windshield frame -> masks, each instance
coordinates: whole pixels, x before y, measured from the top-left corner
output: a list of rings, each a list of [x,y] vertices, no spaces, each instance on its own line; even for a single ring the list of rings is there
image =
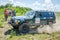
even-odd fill
[[[26,18],[31,18],[32,19],[35,15],[35,11],[28,11],[24,16],[28,17]],[[30,14],[30,15],[29,16],[29,14]]]
[[[24,15],[26,16],[30,16],[35,15],[35,12],[33,11],[29,11]]]

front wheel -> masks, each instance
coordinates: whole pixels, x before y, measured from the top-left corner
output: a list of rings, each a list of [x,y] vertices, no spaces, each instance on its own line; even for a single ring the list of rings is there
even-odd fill
[[[23,23],[20,27],[19,25],[19,31],[23,33],[28,33],[29,31],[29,25],[27,23]]]

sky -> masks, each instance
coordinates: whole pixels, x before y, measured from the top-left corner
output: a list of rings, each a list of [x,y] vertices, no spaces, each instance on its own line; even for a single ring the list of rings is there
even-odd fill
[[[53,11],[60,12],[60,0],[0,0],[0,5],[6,5],[8,3],[13,4],[13,6],[15,6],[26,7],[30,8],[34,10],[44,10]]]

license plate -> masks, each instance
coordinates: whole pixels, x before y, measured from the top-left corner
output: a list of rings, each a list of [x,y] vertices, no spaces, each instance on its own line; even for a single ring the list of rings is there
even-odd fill
[[[40,23],[40,18],[35,18],[35,23]]]

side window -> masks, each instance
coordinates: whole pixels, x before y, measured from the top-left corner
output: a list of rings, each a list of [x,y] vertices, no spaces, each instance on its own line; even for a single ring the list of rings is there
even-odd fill
[[[42,16],[41,12],[39,12],[38,15],[41,16]]]
[[[36,17],[38,17],[42,16],[41,12],[37,12],[36,15]]]

